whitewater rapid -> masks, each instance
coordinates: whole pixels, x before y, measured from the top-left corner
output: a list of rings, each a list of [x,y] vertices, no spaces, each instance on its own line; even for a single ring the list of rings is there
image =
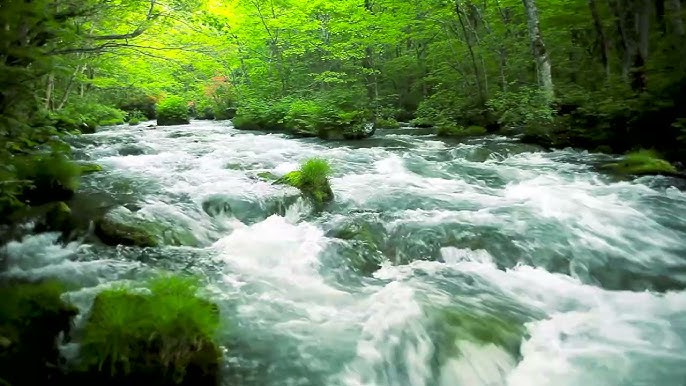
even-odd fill
[[[679,181],[659,176],[624,181],[598,173],[593,165],[610,157],[567,150],[548,152],[501,137],[445,142],[432,135],[414,135],[412,129],[379,130],[374,138],[359,142],[331,142],[233,130],[229,122],[196,122],[183,126],[148,128],[147,124],[114,127],[73,140],[76,157],[103,164],[104,172],[83,177],[82,194],[104,194],[143,217],[190,231],[198,246],[139,249],[74,243],[64,246],[57,244],[57,235],[37,235],[7,245],[8,275],[35,277],[56,276],[80,287],[66,296],[85,311],[98,290],[120,281],[138,281],[161,269],[202,276],[208,293],[220,306],[224,321],[220,340],[225,346],[225,385],[410,385],[415,386],[490,385],[685,385],[686,379],[686,196]],[[271,184],[258,178],[258,172],[287,173],[305,158],[317,156],[331,161],[335,202],[318,213],[291,188]],[[362,239],[337,237],[350,226],[365,230]]]

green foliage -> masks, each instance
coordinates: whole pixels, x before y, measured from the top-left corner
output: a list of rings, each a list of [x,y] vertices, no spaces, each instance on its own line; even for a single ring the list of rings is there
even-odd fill
[[[524,87],[516,91],[510,92],[500,92],[487,102],[488,109],[495,115],[499,124],[503,126],[524,126],[533,123],[552,122],[554,114],[553,110],[549,105],[544,93],[535,88],[529,87]]]
[[[50,112],[50,119],[52,119],[54,126],[60,129],[78,129],[84,132],[93,132],[96,127],[114,125],[120,124],[124,122],[125,114],[123,111],[97,103],[84,100],[74,100],[63,109],[55,112]]]
[[[331,167],[327,161],[319,158],[312,158],[303,162],[298,170],[286,174],[279,182],[288,184],[301,190],[306,195],[314,199],[319,204],[333,200],[333,194],[328,180],[331,173]]]
[[[196,279],[177,276],[162,276],[149,281],[143,290],[122,286],[104,291],[96,297],[89,316],[81,334],[81,348],[79,356],[83,371],[105,374],[115,379],[125,380],[138,379],[147,375],[154,375],[170,384],[178,384],[188,380],[192,370],[201,369],[207,375],[215,377],[220,354],[213,340],[219,325],[218,310],[214,304],[198,295],[199,284]]]
[[[675,174],[677,171],[675,167],[667,161],[661,158],[659,154],[653,150],[648,150],[643,149],[627,153],[619,162],[606,165],[603,167],[619,174],[632,175],[668,174]]]
[[[146,120],[147,118],[145,114],[139,110],[134,110],[127,113],[127,121],[129,125],[136,125],[140,123],[142,121]]]
[[[375,126],[379,128],[388,129],[396,129],[401,127],[399,122],[394,118],[378,118],[375,122]]]
[[[67,332],[71,325],[71,320],[77,313],[76,309],[62,300],[61,296],[65,289],[61,283],[51,280],[36,282],[19,282],[13,281],[0,283],[0,342],[0,374],[10,384],[48,384],[51,377],[56,370],[54,365],[58,363],[59,355],[56,343],[57,335],[61,332]]]
[[[159,102],[156,107],[157,121],[159,125],[172,125],[189,124],[189,109],[188,104],[184,98],[177,96],[168,96]]]
[[[72,161],[62,154],[54,153],[14,157],[12,161],[15,171],[15,179],[26,182],[18,197],[20,201],[33,205],[37,205],[53,201],[58,201],[70,198],[78,187],[81,170],[80,166]]]

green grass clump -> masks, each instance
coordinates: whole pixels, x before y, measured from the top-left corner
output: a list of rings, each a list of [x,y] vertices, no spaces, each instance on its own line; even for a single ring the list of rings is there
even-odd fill
[[[77,309],[62,300],[61,296],[65,289],[61,282],[46,280],[38,282],[5,282],[0,285],[0,351],[0,373],[5,381],[10,384],[49,384],[49,379],[55,372],[59,357],[56,341],[58,333],[69,330],[73,316],[77,314]]]
[[[677,173],[676,168],[669,162],[661,158],[659,154],[653,150],[641,149],[627,154],[618,162],[605,165],[606,168],[620,174],[633,175],[670,174]]]
[[[330,164],[325,160],[317,158],[311,158],[302,163],[299,169],[283,176],[283,182],[299,189],[305,194],[313,198],[318,203],[327,202],[333,200],[333,193],[330,186],[329,179],[331,172]]]
[[[189,108],[186,100],[178,96],[170,96],[165,98],[157,104],[156,109],[158,125],[176,125],[187,124],[190,122],[189,117]]]
[[[164,384],[188,384],[192,380],[216,378],[220,353],[213,339],[219,326],[218,310],[214,304],[198,295],[198,280],[177,276],[162,276],[148,282],[145,289],[139,290],[123,286],[104,291],[97,296],[85,326],[82,332],[80,358],[84,371],[108,376],[121,382],[131,382],[152,377],[165,380]]]

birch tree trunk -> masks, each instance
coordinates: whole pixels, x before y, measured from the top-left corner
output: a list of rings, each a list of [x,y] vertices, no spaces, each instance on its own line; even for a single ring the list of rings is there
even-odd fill
[[[685,36],[685,31],[682,16],[682,9],[680,0],[665,0],[665,6],[674,34],[681,36]]]
[[[536,64],[537,76],[540,87],[548,101],[552,102],[554,95],[554,87],[551,72],[551,64],[549,56],[541,34],[538,13],[535,0],[522,0],[526,12],[528,28],[534,57]]]

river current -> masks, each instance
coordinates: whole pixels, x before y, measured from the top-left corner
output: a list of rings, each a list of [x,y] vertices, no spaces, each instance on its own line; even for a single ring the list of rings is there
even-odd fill
[[[8,275],[35,277],[56,276],[76,286],[66,297],[86,311],[97,292],[115,283],[142,280],[161,270],[190,273],[203,278],[207,294],[220,305],[223,320],[220,341],[224,347],[224,381],[226,385],[382,385],[441,386],[686,385],[686,196],[682,182],[662,176],[623,180],[597,172],[596,165],[611,157],[568,150],[548,152],[500,136],[450,142],[410,128],[377,131],[376,136],[360,142],[332,142],[234,130],[229,122],[194,121],[190,125],[169,127],[119,126],[72,139],[77,157],[102,164],[105,171],[83,177],[80,195],[101,196],[142,216],[187,231],[195,246],[147,248],[111,247],[86,243],[57,244],[57,234],[34,235],[8,245]],[[269,184],[256,175],[261,172],[286,173],[311,156],[330,160],[335,201],[320,211],[311,207],[293,188]],[[76,347],[67,343],[62,349],[67,357]]]

